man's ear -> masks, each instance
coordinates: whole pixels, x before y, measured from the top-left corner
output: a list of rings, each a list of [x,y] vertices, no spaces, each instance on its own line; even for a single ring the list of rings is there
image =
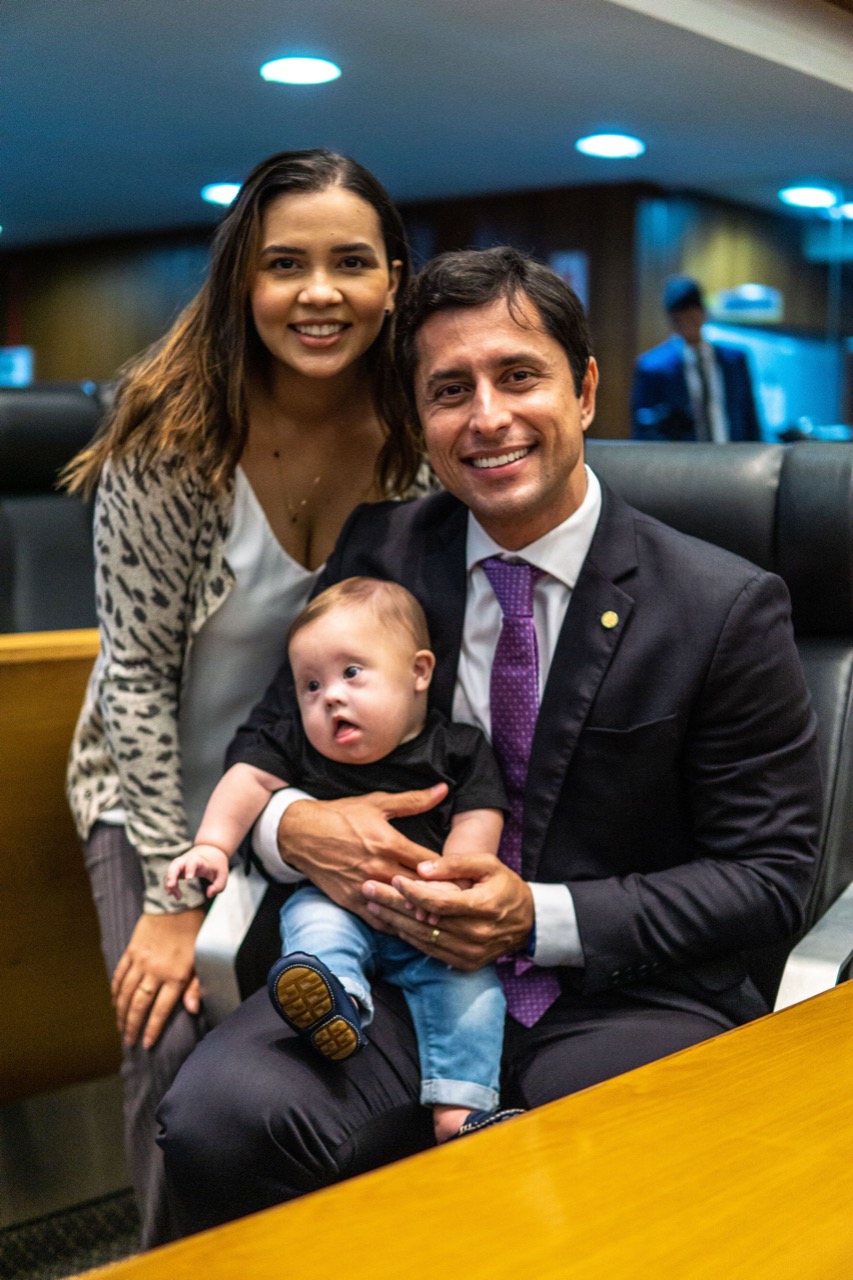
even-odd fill
[[[582,385],[580,397],[581,421],[581,429],[585,432],[593,420],[595,413],[596,394],[598,385],[599,375],[597,363],[594,358],[590,357]]]
[[[395,259],[390,263],[389,272],[389,287],[386,300],[386,314],[390,314],[394,309],[398,290],[402,274],[403,264],[401,260]]]
[[[430,685],[435,666],[435,655],[429,650],[423,649],[416,652],[413,662],[413,671],[415,678],[415,692],[425,692]]]

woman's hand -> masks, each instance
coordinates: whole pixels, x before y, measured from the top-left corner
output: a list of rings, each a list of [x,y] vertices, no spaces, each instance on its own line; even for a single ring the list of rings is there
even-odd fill
[[[143,914],[138,920],[129,943],[114,972],[111,988],[119,1030],[126,1046],[134,1046],[143,1030],[142,1043],[147,1050],[156,1043],[170,1014],[180,998],[189,1013],[196,1014],[200,1007],[199,983],[194,971],[194,947],[205,913],[202,907],[172,914],[152,915]]]

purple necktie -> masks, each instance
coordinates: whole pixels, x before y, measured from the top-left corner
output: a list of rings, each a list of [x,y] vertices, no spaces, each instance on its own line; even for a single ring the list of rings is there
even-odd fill
[[[522,832],[525,784],[539,704],[538,691],[539,675],[538,648],[533,619],[533,583],[542,573],[526,562],[511,563],[498,558],[488,558],[481,563],[504,615],[492,667],[490,689],[492,745],[501,768],[510,804],[499,847],[499,856],[517,875],[522,873]],[[500,958],[497,963],[510,1014],[526,1027],[534,1025],[560,994],[561,988],[555,971],[535,966],[528,957],[513,955]]]

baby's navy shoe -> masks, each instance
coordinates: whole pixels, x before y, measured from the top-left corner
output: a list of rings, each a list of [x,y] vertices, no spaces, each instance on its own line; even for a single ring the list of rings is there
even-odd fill
[[[357,1007],[339,980],[321,960],[307,953],[293,952],[277,960],[268,974],[268,991],[273,1005],[283,1020],[317,1051],[329,1060],[340,1061],[353,1055],[366,1044]]]
[[[475,1110],[471,1112],[465,1122],[454,1136],[454,1139],[471,1134],[504,1122],[523,1114],[523,1109],[513,1108],[498,1110]]]

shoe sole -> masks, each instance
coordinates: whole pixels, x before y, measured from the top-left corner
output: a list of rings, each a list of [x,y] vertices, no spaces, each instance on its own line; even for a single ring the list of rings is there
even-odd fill
[[[359,1037],[352,1027],[340,1016],[323,1023],[333,1008],[333,996],[324,978],[311,968],[292,965],[281,974],[275,985],[276,998],[281,1010],[296,1028],[305,1032],[316,1026],[311,1036],[312,1045],[329,1060],[339,1061],[351,1056],[359,1046]]]
[[[311,968],[292,965],[282,973],[275,985],[276,997],[281,1009],[299,1030],[306,1030],[329,1014],[333,1007],[332,993],[323,977]]]
[[[321,1026],[312,1036],[312,1042],[317,1050],[324,1056],[337,1062],[352,1055],[359,1046],[358,1037],[352,1028],[341,1018],[336,1018]]]

